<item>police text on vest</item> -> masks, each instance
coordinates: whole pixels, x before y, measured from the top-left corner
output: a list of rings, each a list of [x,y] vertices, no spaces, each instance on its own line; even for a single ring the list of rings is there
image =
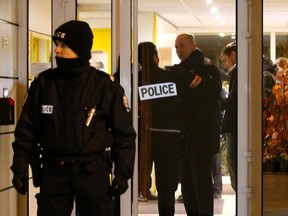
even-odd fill
[[[146,85],[138,87],[139,95],[141,101],[145,100],[161,98],[166,97],[177,96],[177,91],[176,84],[171,82],[166,82],[168,83],[159,83],[150,85]]]
[[[53,114],[53,105],[42,105],[41,108],[41,113],[44,114]]]

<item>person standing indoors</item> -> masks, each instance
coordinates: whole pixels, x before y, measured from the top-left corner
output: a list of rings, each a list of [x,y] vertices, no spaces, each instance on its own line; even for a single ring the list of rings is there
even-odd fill
[[[135,157],[135,141],[136,135],[132,125],[132,117],[123,88],[107,74],[90,66],[89,62],[93,40],[93,34],[88,24],[82,21],[71,20],[57,28],[52,38],[56,46],[55,50],[57,67],[53,69],[49,69],[39,74],[32,83],[19,120],[15,130],[15,139],[13,143],[14,155],[12,169],[14,176],[12,182],[16,190],[21,194],[27,194],[27,178],[28,166],[29,162],[33,172],[34,186],[40,186],[40,192],[36,195],[38,207],[37,216],[70,216],[73,208],[73,204],[75,200],[78,215],[93,216],[113,216],[113,196],[119,196],[127,190],[128,186],[127,180],[132,177]],[[110,186],[111,163],[114,163],[114,178]],[[40,149],[38,152],[33,149]]]
[[[221,157],[222,155],[220,151],[219,153],[217,153],[213,154],[212,159],[212,173],[211,171],[213,182],[213,197],[216,199],[220,199],[222,196],[223,185],[222,180],[221,163]],[[221,136],[220,139],[222,138]]]
[[[186,68],[196,76],[189,86],[191,88],[187,92],[185,101],[182,102],[185,110],[185,145],[183,151],[181,166],[181,191],[183,196],[183,200],[186,212],[188,216],[212,216],[214,208],[213,199],[213,189],[211,173],[211,163],[213,154],[220,152],[220,113],[221,91],[221,83],[219,70],[215,66],[211,64],[211,61],[204,57],[203,52],[197,47],[194,35],[184,33],[177,36],[175,43],[176,53],[181,61],[178,66]]]
[[[184,116],[182,111],[181,100],[179,94],[179,85],[175,84],[185,79],[187,88],[188,89],[189,80],[191,76],[187,70],[186,76],[180,74],[175,71],[165,70],[158,66],[159,62],[158,52],[154,43],[150,42],[143,42],[138,45],[138,52],[139,62],[142,67],[142,75],[149,75],[149,85],[160,86],[165,86],[165,92],[168,88],[167,85],[170,85],[169,89],[175,91],[175,93],[177,88],[177,94],[170,94],[166,93],[166,97],[154,98],[149,101],[151,105],[151,124],[147,127],[151,136],[152,159],[155,165],[155,170],[156,186],[158,194],[158,211],[160,216],[173,216],[175,212],[175,193],[178,187],[181,152],[181,145],[183,138],[182,132]]]
[[[153,195],[150,190],[152,184],[152,180],[151,175],[153,165],[152,156],[148,155],[144,155],[147,157],[143,158],[142,151],[143,143],[141,139],[142,138],[141,133],[141,104],[138,102],[140,105],[138,108],[138,126],[139,126],[137,135],[138,141],[138,158],[139,162],[138,173],[138,202],[146,202],[149,200],[158,200],[157,196]],[[121,73],[120,70],[120,55],[118,58],[118,65],[117,70],[113,75],[119,82],[120,80]],[[138,86],[142,85],[141,84],[141,74],[142,68],[140,64],[138,62]],[[148,148],[148,144],[150,148],[150,144],[151,143],[145,142],[145,147]],[[133,84],[132,82],[133,74],[131,74],[131,84]],[[142,111],[146,114],[147,110]],[[151,152],[149,148],[149,150],[147,149],[147,152]],[[132,94],[133,96],[133,91]]]
[[[222,158],[222,154],[221,150],[222,150],[222,145],[225,145],[226,141],[226,136],[222,134],[220,134],[220,151],[219,153],[215,153],[212,158],[212,169],[213,187],[213,195],[214,199],[220,199],[222,196],[223,187],[222,176],[222,164],[221,166]],[[222,86],[221,94],[221,98],[225,98],[228,96],[227,93],[223,87]],[[226,112],[222,111],[221,114],[221,122],[223,121],[224,113]]]
[[[222,98],[221,105],[221,110],[225,110],[224,118],[222,123],[221,132],[222,134],[226,134],[227,148],[227,164],[231,182],[231,186],[236,193],[237,189],[237,69],[236,62],[237,58],[236,57],[237,51],[236,42],[232,42],[227,44],[221,52],[220,57],[224,65],[224,68],[231,78],[230,79],[229,90],[227,98]]]

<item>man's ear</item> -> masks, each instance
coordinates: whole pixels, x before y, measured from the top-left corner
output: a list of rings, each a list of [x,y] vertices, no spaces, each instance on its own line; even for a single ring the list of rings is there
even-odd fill
[[[230,56],[236,63],[236,52],[234,51],[232,51]]]

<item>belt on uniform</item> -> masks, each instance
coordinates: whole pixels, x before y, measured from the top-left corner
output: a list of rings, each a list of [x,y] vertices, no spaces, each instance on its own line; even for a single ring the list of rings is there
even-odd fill
[[[99,153],[94,155],[90,155],[86,157],[79,157],[69,158],[65,157],[49,158],[44,158],[43,163],[44,166],[55,167],[63,167],[78,166],[93,165],[100,166],[106,163],[106,159],[104,153],[103,155],[104,152]]]
[[[90,165],[97,166],[101,166],[110,167],[112,162],[111,161],[111,148],[107,147],[105,150],[92,154],[84,156],[63,157],[59,156],[55,157],[44,156],[43,165],[45,167],[63,167],[84,166]]]
[[[85,168],[102,167],[106,167],[104,162],[99,160],[100,161],[88,161],[70,160],[48,160],[50,161],[45,161],[43,164],[43,168],[45,169],[52,170],[56,169],[56,170],[60,169],[69,170],[77,167],[87,169]]]
[[[80,166],[85,165],[92,164],[96,165],[98,163],[95,161],[88,161],[72,160],[48,160],[50,161],[45,161],[44,164],[45,166],[45,164],[51,166]]]

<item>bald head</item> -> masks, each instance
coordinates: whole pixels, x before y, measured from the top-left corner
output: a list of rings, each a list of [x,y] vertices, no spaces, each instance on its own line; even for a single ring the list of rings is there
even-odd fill
[[[191,55],[191,54],[197,47],[195,39],[193,35],[185,33],[181,33],[183,34],[178,35],[175,41],[175,47],[177,55],[181,61],[183,61],[188,58],[187,57]]]

